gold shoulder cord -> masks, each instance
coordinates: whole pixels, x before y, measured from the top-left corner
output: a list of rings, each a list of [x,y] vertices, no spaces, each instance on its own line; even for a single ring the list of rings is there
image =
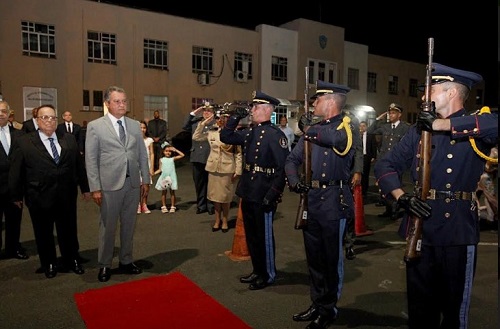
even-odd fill
[[[342,152],[338,151],[335,147],[332,147],[335,153],[336,153],[341,156],[343,156],[348,153],[352,146],[352,132],[351,128],[349,124],[351,120],[346,114],[343,118],[342,122],[337,128],[337,130],[345,129],[346,130],[347,138],[347,144],[346,149]]]
[[[469,136],[469,140],[472,147],[477,154],[482,158],[493,163],[498,163],[498,158],[493,158],[488,156],[482,152],[477,148],[476,143],[473,136]],[[478,114],[479,115],[483,115],[481,114],[486,113],[490,114],[491,112],[489,107],[485,106],[483,107],[482,107]]]

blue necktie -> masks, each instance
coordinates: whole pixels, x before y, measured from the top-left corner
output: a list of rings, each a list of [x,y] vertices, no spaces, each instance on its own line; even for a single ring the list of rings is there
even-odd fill
[[[1,129],[0,136],[0,141],[7,155],[9,154],[9,147],[5,131],[6,127],[2,127]]]
[[[56,147],[54,142],[54,138],[49,138],[51,150],[52,150],[54,160],[57,165],[58,163],[60,158]]]
[[[123,145],[125,144],[125,139],[126,139],[125,135],[125,131],[121,120],[117,120],[117,122],[119,126],[119,136],[120,140]]]

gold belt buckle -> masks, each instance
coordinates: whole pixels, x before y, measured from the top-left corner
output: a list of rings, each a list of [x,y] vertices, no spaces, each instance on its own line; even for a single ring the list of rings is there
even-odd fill
[[[434,189],[430,189],[428,193],[427,199],[434,200],[436,199],[436,190]]]

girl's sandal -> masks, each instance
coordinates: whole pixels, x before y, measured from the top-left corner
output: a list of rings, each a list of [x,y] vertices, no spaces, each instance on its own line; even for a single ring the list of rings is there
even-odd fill
[[[173,206],[171,207],[169,212],[171,213],[175,213],[176,211],[176,207]]]

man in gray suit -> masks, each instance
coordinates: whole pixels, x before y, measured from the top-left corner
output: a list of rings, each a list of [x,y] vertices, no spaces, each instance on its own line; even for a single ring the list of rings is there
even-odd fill
[[[105,102],[109,112],[102,117],[92,121],[88,124],[86,138],[85,159],[90,189],[93,199],[100,208],[100,217],[98,259],[100,270],[98,276],[99,281],[104,282],[110,280],[116,229],[120,220],[120,238],[119,271],[128,274],[139,274],[143,271],[133,263],[133,238],[136,220],[136,212],[141,194],[148,193],[151,180],[149,169],[147,152],[144,144],[139,122],[125,116],[127,111],[127,99],[124,89],[112,85],[106,91],[104,97]]]

